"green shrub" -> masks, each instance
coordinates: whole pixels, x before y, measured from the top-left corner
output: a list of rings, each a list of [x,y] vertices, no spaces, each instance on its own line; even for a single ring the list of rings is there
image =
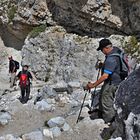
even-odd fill
[[[17,10],[17,7],[15,6],[13,6],[9,8],[8,12],[9,24],[13,19]]]
[[[136,37],[132,36],[131,36],[128,42],[125,42],[123,46],[124,51],[133,58],[134,58],[138,61],[136,62],[140,62],[140,45],[137,40]]]
[[[45,32],[46,26],[47,28],[46,24],[41,25],[36,27],[33,27],[32,31],[29,33],[29,37],[32,38],[34,38],[39,35],[39,33],[43,32],[44,30]]]

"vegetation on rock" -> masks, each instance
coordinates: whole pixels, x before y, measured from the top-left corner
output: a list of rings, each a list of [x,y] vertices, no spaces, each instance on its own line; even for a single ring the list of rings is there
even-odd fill
[[[140,62],[140,43],[139,45],[138,41],[135,36],[131,36],[128,41],[124,43],[123,48],[125,52],[133,58],[135,58],[138,63]]]
[[[10,6],[10,3],[9,5],[8,8],[9,6],[8,13],[9,23],[12,22],[13,19],[17,10],[17,7],[14,5]]]
[[[32,38],[34,38],[39,35],[39,33],[43,32],[43,30],[44,32],[47,26],[48,25],[44,24],[36,27],[33,27],[32,31],[29,33],[29,37]]]

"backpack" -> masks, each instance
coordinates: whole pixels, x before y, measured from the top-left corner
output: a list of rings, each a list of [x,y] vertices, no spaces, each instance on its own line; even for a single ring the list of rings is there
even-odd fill
[[[20,79],[20,86],[24,86],[24,87],[28,85],[29,83],[28,78],[28,74],[26,73],[21,72]]]
[[[128,59],[126,55],[123,51],[119,50],[117,52],[109,55],[110,56],[115,56],[119,57],[120,63],[120,76],[123,81],[128,75],[129,73],[129,70]]]
[[[14,60],[15,65],[16,69],[19,69],[20,65],[19,66],[19,62]]]

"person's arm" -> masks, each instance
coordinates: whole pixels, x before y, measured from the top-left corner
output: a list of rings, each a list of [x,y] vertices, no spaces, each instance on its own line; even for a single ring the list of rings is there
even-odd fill
[[[9,73],[12,73],[12,66],[13,64],[11,60],[9,60]]]
[[[17,74],[16,79],[17,80],[19,80],[20,79],[21,71]]]
[[[99,78],[100,79],[93,83],[88,83],[87,85],[87,89],[89,89],[90,91],[90,89],[95,87],[99,85],[105,81],[107,78],[108,80],[109,75],[112,75],[117,65],[116,60],[115,58],[111,57],[110,57],[106,59],[104,68],[103,75]]]
[[[14,73],[16,69],[16,66],[14,60],[12,62],[13,68],[12,69],[12,73]]]
[[[33,80],[33,78],[31,72],[28,72],[28,75],[29,79]]]
[[[109,76],[110,75],[106,73],[102,73],[104,74],[98,79],[100,80],[98,80],[94,83],[89,83],[87,84],[87,88],[90,89],[96,87],[105,81]]]
[[[32,75],[32,80],[38,81],[37,80],[37,79],[34,74],[34,73],[30,71],[31,77]]]

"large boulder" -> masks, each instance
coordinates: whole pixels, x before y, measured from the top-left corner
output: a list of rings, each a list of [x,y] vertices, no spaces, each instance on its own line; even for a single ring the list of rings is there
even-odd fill
[[[118,127],[120,123],[120,126],[122,122],[123,126],[121,132],[124,138],[124,134],[127,140],[135,140],[140,138],[140,102],[140,82],[140,68],[137,69],[137,70],[130,74],[130,76],[123,82],[121,84],[116,94],[115,103],[115,104],[118,114],[119,121],[117,121],[117,122]],[[118,134],[114,132],[114,134],[112,135]],[[124,128],[125,131],[123,131]],[[119,133],[118,135],[120,135]],[[125,132],[125,135],[124,133]]]
[[[38,37],[34,38],[26,39],[25,44],[22,49],[23,63],[28,63],[31,67],[31,68],[38,78],[46,81],[47,82],[56,83],[60,81],[63,81],[67,83],[74,81],[77,83],[89,80],[96,80],[97,74],[97,70],[95,69],[95,65],[97,61],[98,58],[104,60],[104,56],[99,54],[96,50],[99,44],[99,39],[89,38],[86,36],[82,37],[75,34],[70,34],[66,33],[65,29],[60,26],[54,26],[56,27],[51,27],[46,29],[44,33],[41,33]],[[121,46],[123,41],[125,41],[127,37],[126,38],[121,36],[111,36],[110,39],[113,43],[113,45],[117,46]],[[69,86],[73,86],[71,82]],[[74,85],[77,86],[81,86],[79,85]]]

